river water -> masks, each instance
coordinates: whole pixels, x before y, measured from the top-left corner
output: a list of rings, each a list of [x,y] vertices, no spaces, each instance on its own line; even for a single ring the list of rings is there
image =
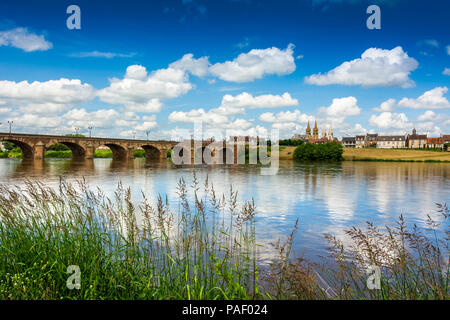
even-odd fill
[[[436,203],[450,203],[450,164],[444,163],[349,162],[332,164],[326,163],[298,163],[291,161],[280,161],[278,174],[274,175],[262,175],[259,166],[175,166],[169,161],[162,163],[146,163],[144,159],[136,159],[127,163],[116,162],[110,159],[98,159],[80,162],[76,162],[69,159],[47,159],[43,162],[26,163],[16,159],[0,159],[0,184],[21,185],[25,178],[38,180],[52,186],[57,186],[61,176],[70,181],[84,177],[92,188],[100,187],[107,195],[112,195],[119,181],[125,186],[130,186],[136,205],[141,199],[141,189],[152,201],[159,194],[168,196],[169,202],[176,206],[178,202],[176,187],[179,178],[183,177],[188,183],[192,180],[194,171],[201,182],[208,176],[218,193],[228,193],[231,184],[238,193],[239,201],[254,199],[257,207],[257,235],[259,242],[266,246],[279,238],[284,239],[291,232],[296,220],[299,219],[299,227],[293,246],[296,253],[304,252],[309,258],[326,255],[327,244],[323,237],[324,233],[343,237],[346,230],[353,226],[363,227],[368,220],[377,225],[392,225],[402,213],[408,222],[416,224],[421,227],[426,227],[427,213],[439,218]],[[270,250],[266,250],[266,258],[270,258]]]

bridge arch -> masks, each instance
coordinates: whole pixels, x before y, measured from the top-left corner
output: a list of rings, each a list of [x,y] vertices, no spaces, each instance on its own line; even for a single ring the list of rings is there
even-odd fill
[[[179,165],[183,165],[190,164],[192,163],[191,156],[191,152],[189,146],[186,146],[176,145],[171,148],[172,151],[171,156],[171,160],[174,164]]]
[[[112,152],[114,161],[115,160],[126,160],[127,158],[127,149],[119,144],[108,143],[104,145],[107,146]]]
[[[80,145],[76,143],[67,141],[60,141],[58,142],[69,148],[72,152],[72,159],[83,159],[85,158],[86,150]]]
[[[26,160],[30,160],[33,159],[34,151],[33,146],[32,146],[29,144],[19,140],[11,139],[5,139],[1,141],[5,141],[13,143],[22,150],[22,159]]]
[[[152,145],[142,145],[141,147],[143,150],[144,148],[146,161],[159,161],[161,158],[161,150],[156,147]]]

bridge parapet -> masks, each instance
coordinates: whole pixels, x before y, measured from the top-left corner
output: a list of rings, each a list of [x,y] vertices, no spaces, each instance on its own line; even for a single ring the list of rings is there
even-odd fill
[[[72,152],[73,158],[84,159],[92,159],[97,148],[104,145],[109,147],[113,153],[113,158],[118,159],[134,159],[134,150],[141,148],[145,150],[147,157],[153,160],[158,159],[163,159],[167,157],[167,151],[175,146],[178,142],[159,140],[136,140],[112,138],[92,137],[78,137],[50,135],[25,134],[15,133],[11,134],[7,133],[0,133],[0,141],[8,141],[17,145],[22,151],[23,159],[43,159],[46,149],[52,145],[59,143],[66,145]]]

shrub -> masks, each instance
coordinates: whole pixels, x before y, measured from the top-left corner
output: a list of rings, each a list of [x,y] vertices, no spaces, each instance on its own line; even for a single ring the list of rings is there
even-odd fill
[[[94,151],[94,158],[112,158],[113,156],[112,151],[108,149],[98,149]]]
[[[134,156],[137,158],[145,158],[146,154],[145,150],[139,149],[135,150],[134,151]]]
[[[293,156],[294,159],[302,161],[309,160],[324,160],[339,161],[343,160],[343,149],[342,145],[336,142],[329,142],[324,144],[318,144],[306,143],[302,144],[295,149]]]
[[[69,149],[68,151],[49,151],[45,153],[45,158],[70,158],[72,157],[72,153]]]
[[[47,148],[48,151],[69,151],[70,149],[65,145],[61,143],[58,143],[54,144]]]

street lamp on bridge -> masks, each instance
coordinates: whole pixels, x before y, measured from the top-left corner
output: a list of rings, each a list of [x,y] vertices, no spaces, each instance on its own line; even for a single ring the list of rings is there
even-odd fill
[[[76,134],[77,137],[80,129],[81,128],[75,128]]]
[[[137,131],[134,131],[132,132],[133,136],[133,140],[135,140],[136,132]]]
[[[12,132],[11,128],[13,121],[7,121],[9,125],[9,134],[11,134],[11,130]]]
[[[91,137],[91,132],[93,128],[93,126],[89,126],[88,128],[89,132],[89,137]]]
[[[147,142],[148,142],[148,138],[149,136],[150,130],[147,130],[146,133],[147,138]]]

